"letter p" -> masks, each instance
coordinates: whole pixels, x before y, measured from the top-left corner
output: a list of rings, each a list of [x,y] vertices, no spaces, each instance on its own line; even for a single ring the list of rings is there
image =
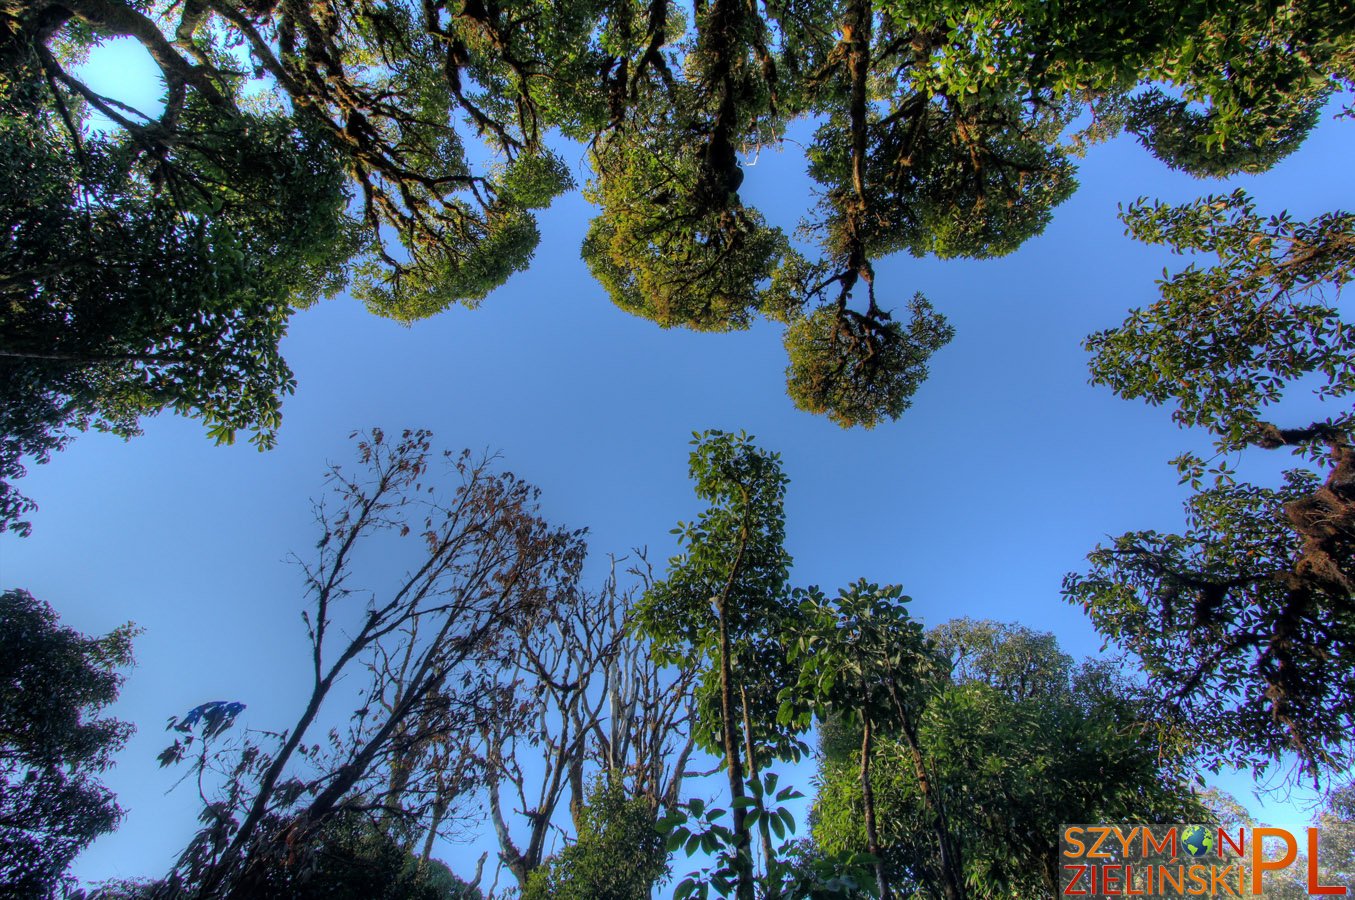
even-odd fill
[[[1252,836],[1251,858],[1252,890],[1253,895],[1261,895],[1263,891],[1262,884],[1262,876],[1265,871],[1284,869],[1293,863],[1297,855],[1297,841],[1288,830],[1277,828],[1259,827],[1254,829]],[[1266,860],[1264,853],[1264,842],[1267,837],[1281,838],[1285,842],[1286,848],[1284,855],[1279,860]]]

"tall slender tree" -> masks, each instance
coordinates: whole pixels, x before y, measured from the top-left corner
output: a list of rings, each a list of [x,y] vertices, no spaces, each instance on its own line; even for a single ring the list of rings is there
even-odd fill
[[[734,878],[738,900],[753,900],[755,871],[746,782],[751,770],[796,747],[795,730],[775,726],[776,690],[791,677],[780,635],[796,611],[787,586],[790,558],[784,548],[784,495],[787,481],[780,468],[778,455],[758,449],[748,436],[711,431],[696,437],[689,468],[697,495],[710,505],[692,523],[678,525],[683,551],[671,560],[666,575],[648,590],[637,605],[637,626],[654,641],[657,651],[667,658],[688,661],[700,670],[696,727],[701,746],[721,756],[728,780],[734,835]]]
[[[906,749],[935,842],[936,879],[946,900],[960,900],[966,896],[964,870],[942,792],[935,788],[931,763],[925,758],[920,742],[921,720],[932,696],[945,681],[945,664],[906,609],[908,599],[897,586],[882,588],[860,580],[829,601],[817,588],[806,591],[801,606],[803,626],[791,647],[801,667],[798,683],[784,693],[788,701],[783,714],[793,716],[795,695],[802,694],[823,721],[831,721],[834,728],[860,729],[859,778],[867,853],[875,857],[876,880],[881,899],[888,900],[895,894],[883,853],[872,776],[879,737],[896,740]]]

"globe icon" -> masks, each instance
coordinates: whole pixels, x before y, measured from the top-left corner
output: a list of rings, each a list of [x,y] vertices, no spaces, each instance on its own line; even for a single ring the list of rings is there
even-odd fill
[[[1192,825],[1184,828],[1181,833],[1181,844],[1190,855],[1197,858],[1215,849],[1215,839],[1208,829],[1199,825]]]

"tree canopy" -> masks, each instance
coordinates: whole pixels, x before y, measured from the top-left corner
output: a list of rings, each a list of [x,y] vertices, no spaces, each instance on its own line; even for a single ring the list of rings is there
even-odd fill
[[[166,409],[200,417],[215,440],[228,441],[245,430],[260,447],[272,446],[283,399],[296,384],[278,349],[290,312],[337,288],[353,237],[342,208],[344,192],[339,159],[315,131],[276,111],[222,116],[194,101],[177,115],[180,127],[192,130],[192,141],[161,141],[139,127],[124,139],[72,129],[71,118],[90,107],[78,94],[55,103],[62,82],[48,51],[38,47],[16,72],[0,74],[0,224],[6,237],[0,247],[4,299],[0,319],[0,521],[21,532],[33,504],[13,487],[26,457],[43,462],[76,431],[91,427],[125,436],[136,433],[140,417]],[[45,70],[51,80],[47,88],[35,82]]]
[[[746,328],[759,315],[787,324],[788,387],[795,404],[844,424],[869,426],[900,415],[926,374],[926,361],[952,334],[940,313],[910,291],[877,285],[873,261],[897,251],[952,257],[1003,256],[1040,232],[1075,187],[1075,158],[1088,144],[1127,130],[1169,165],[1203,176],[1264,169],[1299,146],[1329,95],[1353,79],[1351,11],[1335,0],[1186,4],[1167,13],[1150,3],[1060,6],[1015,0],[976,3],[848,0],[758,4],[702,0],[687,10],[659,0],[353,2],[20,0],[0,12],[0,124],[7,153],[1,166],[6,304],[0,312],[0,364],[5,374],[0,512],[13,528],[32,505],[12,488],[25,459],[41,461],[86,426],[133,434],[139,417],[167,409],[202,418],[218,441],[245,430],[266,447],[293,379],[276,349],[292,310],[347,285],[376,313],[409,323],[460,303],[473,306],[531,261],[539,236],[533,213],[576,184],[563,155],[566,140],[586,144],[585,194],[599,206],[581,253],[616,304],[662,325],[711,330]],[[795,121],[818,124],[805,156],[820,199],[803,217],[798,244],[741,197],[745,159],[765,148],[782,148]],[[114,37],[140,43],[166,85],[159,110],[135,110],[82,78],[74,64]]]

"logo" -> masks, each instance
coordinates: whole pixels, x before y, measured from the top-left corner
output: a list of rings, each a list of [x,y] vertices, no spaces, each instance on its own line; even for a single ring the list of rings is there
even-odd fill
[[[1326,884],[1319,866],[1319,828],[1306,828],[1297,833],[1284,828],[1184,824],[1105,824],[1097,825],[1064,825],[1060,833],[1060,896],[1092,898],[1147,897],[1264,897],[1265,887],[1277,877],[1306,890],[1308,896],[1346,896],[1350,891],[1346,886]]]

